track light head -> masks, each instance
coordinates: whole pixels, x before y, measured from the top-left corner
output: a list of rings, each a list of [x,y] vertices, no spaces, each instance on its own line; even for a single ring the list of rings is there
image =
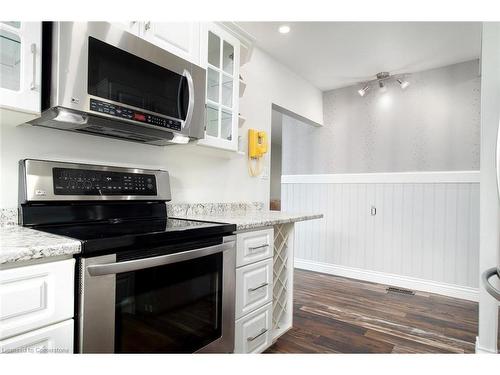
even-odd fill
[[[358,90],[358,94],[362,97],[363,97],[367,94],[370,89],[370,86],[366,85],[363,88]]]
[[[387,91],[387,88],[382,80],[379,80],[378,82],[380,91],[383,92]]]
[[[400,86],[403,90],[407,88],[410,84],[408,81],[401,79],[397,79],[397,83],[398,82]]]

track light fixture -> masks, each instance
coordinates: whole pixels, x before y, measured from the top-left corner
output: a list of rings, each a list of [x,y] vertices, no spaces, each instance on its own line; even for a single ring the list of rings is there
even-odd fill
[[[401,89],[405,89],[411,84],[399,75],[400,79],[392,75],[388,72],[381,72],[376,74],[376,78],[370,81],[364,83],[364,87],[358,90],[358,94],[362,97],[364,97],[375,83],[378,84],[380,92],[385,92],[387,89],[387,81],[394,80],[399,84]]]

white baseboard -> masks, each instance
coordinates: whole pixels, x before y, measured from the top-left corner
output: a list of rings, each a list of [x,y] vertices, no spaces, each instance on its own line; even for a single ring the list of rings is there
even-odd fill
[[[373,271],[319,262],[294,258],[294,267],[296,268],[356,279],[395,286],[420,291],[434,293],[456,298],[468,300],[476,302],[479,300],[479,292],[477,288],[468,287],[415,278],[404,276]]]
[[[484,348],[479,345],[479,339],[480,338],[476,337],[475,349],[475,353],[478,354],[497,354],[495,351]]]

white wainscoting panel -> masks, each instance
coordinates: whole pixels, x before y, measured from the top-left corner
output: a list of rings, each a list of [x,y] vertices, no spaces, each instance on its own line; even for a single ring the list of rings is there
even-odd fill
[[[378,174],[353,175],[351,181],[348,174],[337,178],[333,175],[320,175],[282,176],[282,210],[292,212],[319,212],[325,214],[323,219],[297,223],[295,233],[295,258],[305,264],[316,264],[333,265],[388,274],[394,279],[394,275],[448,285],[478,288],[479,226],[479,172],[405,173]],[[376,215],[371,215],[372,206],[376,209]]]

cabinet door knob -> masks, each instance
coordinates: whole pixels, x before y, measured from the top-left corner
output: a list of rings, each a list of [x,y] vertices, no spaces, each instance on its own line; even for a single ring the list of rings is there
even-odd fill
[[[146,31],[150,29],[151,27],[151,22],[149,21],[145,23],[145,27],[144,25]]]

